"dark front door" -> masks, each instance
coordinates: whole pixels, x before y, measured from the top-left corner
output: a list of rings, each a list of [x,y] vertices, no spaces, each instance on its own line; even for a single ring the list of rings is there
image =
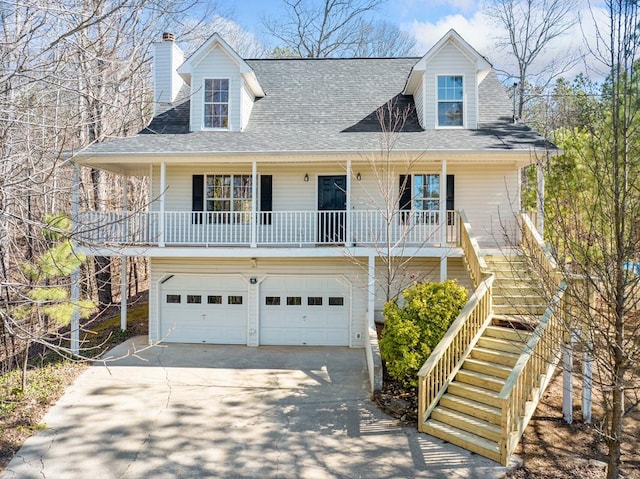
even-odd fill
[[[345,237],[344,233],[346,208],[346,175],[334,175],[330,176],[318,176],[318,243],[344,243]]]

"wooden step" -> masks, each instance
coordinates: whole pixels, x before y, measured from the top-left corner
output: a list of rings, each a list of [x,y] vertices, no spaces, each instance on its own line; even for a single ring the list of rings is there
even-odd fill
[[[525,343],[529,340],[530,336],[530,332],[520,329],[518,329],[505,327],[490,325],[484,331],[483,335],[491,337],[498,338]]]
[[[501,438],[501,428],[497,425],[476,418],[470,415],[442,407],[436,407],[433,411],[430,417],[435,420],[454,427],[471,433],[497,443]]]
[[[512,368],[508,366],[474,358],[468,357],[464,362],[462,368],[465,370],[474,371],[488,375],[504,379],[508,378],[511,373]]]
[[[507,305],[493,304],[493,310],[494,314],[501,315],[526,315],[538,317],[543,315],[545,310],[547,306],[542,304],[537,306],[531,305],[515,305],[509,304]]]
[[[535,306],[546,305],[546,303],[540,295],[536,294],[531,295],[517,294],[505,295],[493,294],[493,303],[503,305],[524,305],[528,306],[531,305]]]
[[[452,381],[447,388],[448,393],[484,404],[496,407],[500,407],[500,401],[498,397],[498,392],[469,384],[456,381]]]
[[[433,419],[428,419],[423,426],[425,432],[433,436],[488,458],[500,463],[500,456],[499,445],[496,443],[462,430],[456,428]]]
[[[472,358],[478,359],[490,362],[512,367],[514,366],[521,354],[517,354],[494,350],[476,346],[472,350],[470,354]]]
[[[478,339],[477,346],[480,347],[505,352],[513,353],[519,355],[521,354],[526,344],[519,341],[516,341],[488,336],[483,336]]]
[[[455,380],[464,383],[492,390],[493,391],[500,392],[504,386],[505,380],[502,378],[476,371],[464,369],[464,368],[459,370],[455,377]]]
[[[497,425],[501,425],[502,413],[500,408],[481,403],[473,400],[454,395],[446,392],[442,397],[439,403],[439,406],[467,414],[477,418]]]

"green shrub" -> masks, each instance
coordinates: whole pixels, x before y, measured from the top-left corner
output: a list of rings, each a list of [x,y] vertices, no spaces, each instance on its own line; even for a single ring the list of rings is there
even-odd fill
[[[451,279],[438,283],[420,283],[403,291],[403,306],[399,305],[397,299],[387,302],[384,307],[385,326],[380,341],[380,352],[390,376],[403,382],[404,386],[417,386],[417,373],[432,351],[465,305],[468,295],[467,290]]]

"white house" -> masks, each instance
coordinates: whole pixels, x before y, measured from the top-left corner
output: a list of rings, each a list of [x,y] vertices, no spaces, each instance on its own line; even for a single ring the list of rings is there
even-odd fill
[[[155,45],[154,72],[156,115],[138,135],[93,145],[73,157],[73,163],[129,176],[150,177],[149,211],[81,212],[76,215],[75,237],[84,253],[92,255],[148,256],[150,264],[149,341],[225,344],[346,346],[366,349],[374,387],[375,317],[388,297],[415,281],[455,278],[475,292],[456,327],[445,338],[451,346],[430,357],[420,384],[420,429],[505,463],[529,419],[524,415],[552,372],[537,370],[544,362],[528,362],[527,334],[502,328],[494,315],[514,313],[508,301],[518,295],[540,315],[546,306],[526,283],[513,284],[513,274],[491,276],[480,251],[517,242],[521,168],[531,163],[534,155],[548,147],[540,136],[522,124],[514,123],[511,103],[488,61],[451,29],[423,58],[323,59],[242,59],[219,35],[214,35],[186,60],[170,33]],[[531,228],[522,230],[524,242],[545,262],[539,236]],[[493,273],[510,266],[499,258],[493,262]],[[558,355],[548,346],[550,358]]]
[[[93,145],[75,156],[75,163],[127,175],[149,176],[151,186],[148,212],[82,212],[78,218],[79,242],[88,254],[150,257],[150,337],[152,341],[262,345],[339,345],[362,348],[367,327],[385,302],[388,282],[393,293],[414,280],[453,277],[470,284],[459,244],[459,212],[463,209],[481,245],[504,243],[505,231],[511,232],[514,214],[519,211],[520,168],[530,163],[533,150],[544,146],[541,138],[527,127],[513,123],[511,105],[489,62],[451,29],[423,58],[331,59],[243,59],[216,33],[186,60],[170,33],[154,46],[156,115],[146,129],[134,136]],[[394,256],[408,263],[392,282],[385,272],[385,264]]]

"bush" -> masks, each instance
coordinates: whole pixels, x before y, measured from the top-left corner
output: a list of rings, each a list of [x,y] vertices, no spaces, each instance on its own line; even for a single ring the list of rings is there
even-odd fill
[[[403,291],[404,304],[400,306],[397,299],[387,302],[384,307],[385,326],[380,342],[380,352],[390,376],[400,381],[406,386],[417,386],[417,373],[432,351],[442,338],[467,301],[468,294],[466,289],[453,280],[447,280],[439,283],[420,283]]]

